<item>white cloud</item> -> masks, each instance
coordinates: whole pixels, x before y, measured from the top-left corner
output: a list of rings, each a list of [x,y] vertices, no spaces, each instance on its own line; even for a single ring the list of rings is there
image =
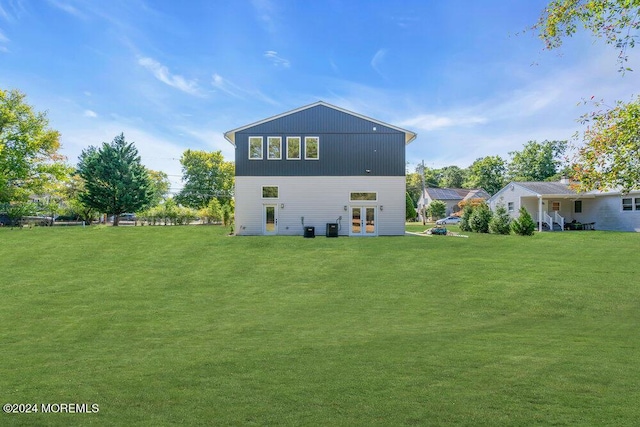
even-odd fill
[[[247,97],[261,100],[266,103],[273,105],[280,105],[279,102],[269,97],[260,91],[256,90],[245,89],[237,85],[216,73],[214,73],[212,77],[212,85],[217,89],[229,95],[239,99],[246,99]]]
[[[77,18],[86,19],[87,17],[86,15],[70,4],[62,1],[56,0],[48,0],[48,3],[53,6]]]
[[[0,52],[5,53],[9,53],[9,49],[5,46],[1,45],[4,43],[5,44],[9,43],[10,40],[0,31]]]
[[[93,112],[95,111],[89,110],[88,109],[84,111],[83,116],[85,117],[94,118],[98,117],[97,113]]]
[[[273,65],[279,68],[289,68],[290,66],[290,61],[287,59],[280,57],[276,51],[270,51],[272,50],[264,52],[264,56],[271,61]]]
[[[243,99],[243,96],[238,92],[245,92],[235,85],[218,74],[214,73],[212,77],[212,85],[217,89],[227,94],[237,98]]]
[[[375,54],[372,59],[371,62],[371,67],[381,76],[385,78],[386,78],[382,72],[381,71],[380,67],[386,56],[388,51],[387,49],[379,49]]]
[[[170,86],[189,94],[197,96],[203,96],[199,88],[196,80],[188,80],[181,76],[171,73],[168,68],[152,58],[146,57],[139,57],[138,62],[143,67],[152,72],[155,77],[162,82]]]
[[[255,11],[256,17],[258,21],[262,23],[264,29],[268,32],[272,34],[276,32],[278,27],[274,19],[274,8],[273,3],[269,0],[252,0],[252,5]]]
[[[480,116],[467,116],[463,115],[455,116],[440,116],[432,114],[421,114],[414,117],[407,119],[400,124],[400,126],[428,131],[450,127],[461,126],[472,126],[486,123],[487,119]]]

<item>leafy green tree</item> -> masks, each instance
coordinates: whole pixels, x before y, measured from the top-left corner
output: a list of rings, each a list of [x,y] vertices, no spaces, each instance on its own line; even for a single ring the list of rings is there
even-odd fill
[[[475,206],[469,220],[469,224],[472,231],[479,233],[489,233],[489,224],[491,220],[493,215],[491,211],[486,203],[482,203],[482,204]]]
[[[531,216],[525,208],[521,207],[519,211],[519,218],[513,220],[511,225],[513,232],[519,235],[526,236],[533,235],[536,227],[536,225]]]
[[[37,209],[36,205],[31,202],[18,201],[10,205],[7,205],[6,210],[7,215],[12,226],[21,225],[23,217],[33,215],[36,213]]]
[[[500,156],[489,156],[477,159],[469,168],[469,175],[465,184],[465,188],[482,188],[492,195],[498,192],[505,184],[505,173],[506,169],[505,162]]]
[[[229,203],[233,194],[235,168],[234,163],[225,161],[221,151],[210,152],[195,150],[186,150],[183,154],[180,161],[182,166],[183,175],[182,179],[185,183],[184,187],[176,197],[176,202],[196,209],[200,209],[207,206],[212,198],[217,198],[221,204]]]
[[[640,96],[635,101],[627,103],[620,102],[613,108],[583,117],[583,122],[589,122],[590,126],[583,134],[584,145],[579,149],[574,170],[573,178],[577,180],[579,189],[583,191],[598,189],[606,189],[619,188],[624,192],[640,188]]]
[[[438,183],[441,188],[462,188],[466,177],[464,170],[457,166],[453,165],[454,166],[447,166],[439,170],[439,179]]]
[[[70,178],[62,190],[62,197],[70,212],[67,212],[76,219],[83,221],[90,225],[94,221],[98,220],[99,212],[91,206],[86,206],[80,199],[80,194],[85,193],[85,184],[83,179],[78,174],[74,174]]]
[[[444,217],[446,212],[446,203],[440,200],[434,200],[428,205],[427,210],[430,216],[434,219],[438,219]]]
[[[36,113],[31,106],[25,103],[25,95],[16,89],[8,91],[0,89],[0,203],[9,203],[15,201],[26,201],[29,195],[36,194],[42,194],[47,183],[60,179],[65,173],[64,157],[58,153],[60,146],[58,132],[49,128],[49,124],[46,113]]]
[[[493,234],[501,234],[506,235],[510,234],[511,230],[511,219],[504,204],[500,203],[496,208],[496,210],[491,219],[489,223],[489,232]]]
[[[580,189],[584,191],[588,190],[620,187],[624,191],[640,187],[638,159],[640,150],[640,121],[637,117],[640,102],[639,98],[630,102],[617,102],[615,107],[597,111],[580,118],[583,123],[588,122],[591,126],[583,135],[584,146],[580,150],[577,157],[574,177],[580,184]],[[628,59],[627,48],[634,48],[640,28],[640,0],[552,0],[543,12],[534,28],[545,43],[548,49],[554,49],[560,46],[565,38],[574,35],[580,25],[596,37],[604,39],[606,43],[615,47],[618,51],[618,61],[621,72],[631,69],[625,66]]]
[[[159,204],[163,200],[164,200],[168,193],[170,188],[170,182],[168,176],[165,172],[148,169],[148,174],[151,182],[152,196],[150,206],[155,206]]]
[[[640,27],[640,0],[552,0],[544,10],[533,28],[544,42],[547,49],[554,49],[561,46],[564,38],[569,37],[576,33],[580,24],[598,38],[604,38],[606,43],[614,46],[619,51],[618,60],[621,71],[630,70],[624,66],[628,59],[627,48],[634,47],[637,36],[637,31]]]
[[[565,152],[567,145],[567,141],[548,141],[546,140],[541,143],[534,141],[529,141],[524,147],[522,151],[515,151],[509,153],[512,158],[508,166],[508,180],[513,181],[543,181],[556,177],[560,169],[562,163],[561,156]]]
[[[127,212],[137,212],[148,206],[152,200],[153,196],[152,183],[147,170],[140,162],[140,157],[133,143],[127,143],[123,134],[115,137],[111,143],[104,143],[98,148],[92,146],[82,152],[79,158],[78,173],[84,181],[84,190],[79,196],[79,200],[83,205],[114,216],[114,226],[119,225],[118,215]]]
[[[406,191],[411,198],[413,203],[416,204],[420,198],[422,191],[422,179],[419,173],[415,172],[416,173],[406,173]]]
[[[415,220],[416,216],[417,216],[416,211],[415,205],[408,192],[406,192],[405,202],[406,206],[405,208],[406,220],[411,220],[411,221]]]

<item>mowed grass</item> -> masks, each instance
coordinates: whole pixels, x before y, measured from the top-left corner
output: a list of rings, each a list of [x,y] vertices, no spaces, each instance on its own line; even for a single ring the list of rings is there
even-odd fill
[[[640,417],[640,234],[595,232],[544,233],[529,237],[470,234],[470,238],[412,236],[371,238],[229,237],[221,227],[156,227],[0,229],[0,403],[98,403],[98,414],[0,414],[0,425],[350,425],[636,425]]]

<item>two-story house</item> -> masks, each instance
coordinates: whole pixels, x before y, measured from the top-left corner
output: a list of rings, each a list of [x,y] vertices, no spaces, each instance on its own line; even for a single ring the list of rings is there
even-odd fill
[[[416,138],[416,133],[322,102],[312,104],[226,132],[224,137],[235,146],[235,229],[237,235],[303,235],[306,227],[314,227],[316,234],[324,234],[327,224],[338,224],[338,235],[359,236],[404,235],[405,211],[405,146]]]

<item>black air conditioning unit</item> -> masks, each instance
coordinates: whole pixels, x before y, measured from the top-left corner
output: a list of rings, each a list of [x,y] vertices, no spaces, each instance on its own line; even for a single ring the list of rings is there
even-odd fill
[[[326,237],[338,237],[338,224],[336,223],[327,223],[326,226]]]
[[[305,226],[304,229],[304,238],[314,238],[315,236],[315,227],[311,226]]]

